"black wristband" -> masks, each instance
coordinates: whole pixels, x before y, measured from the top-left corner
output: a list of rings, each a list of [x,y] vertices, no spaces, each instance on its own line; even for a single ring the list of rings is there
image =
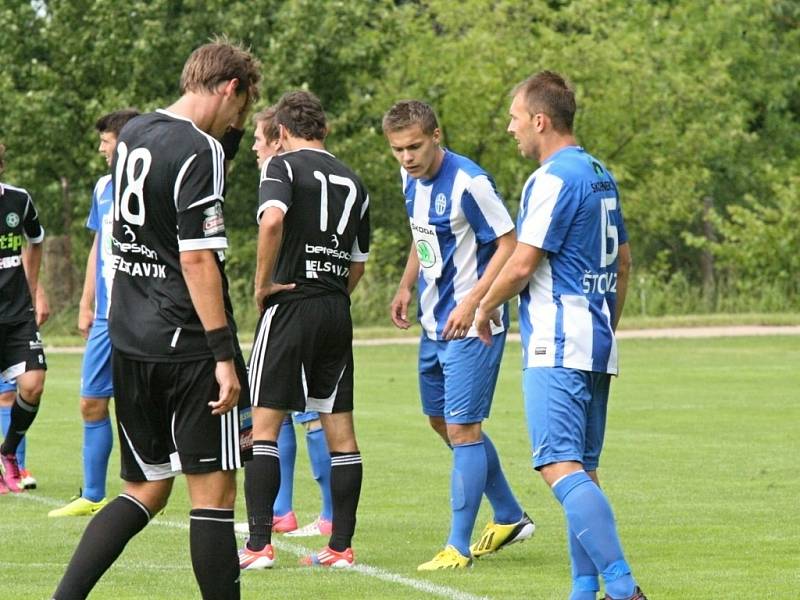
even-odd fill
[[[221,138],[220,142],[223,148],[225,156],[225,160],[229,161],[234,159],[238,151],[241,140],[244,134],[244,130],[237,129],[233,127],[229,127]]]
[[[236,353],[234,338],[232,333],[229,327],[225,326],[217,329],[205,331],[206,340],[216,362],[220,362],[233,359]]]

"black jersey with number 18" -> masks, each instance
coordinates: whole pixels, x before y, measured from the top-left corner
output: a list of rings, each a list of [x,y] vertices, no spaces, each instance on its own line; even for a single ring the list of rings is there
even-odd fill
[[[112,247],[114,272],[109,319],[109,334],[116,350],[139,360],[180,362],[195,360],[211,356],[198,315],[195,310],[182,274],[180,256],[182,251],[215,250],[222,280],[225,308],[229,324],[235,332],[235,327],[223,264],[223,251],[227,246],[222,207],[224,186],[224,155],[219,142],[196,127],[191,120],[161,110],[132,119],[120,132],[112,167],[114,194]]]
[[[283,238],[273,276],[275,283],[296,283],[296,290],[278,293],[266,299],[268,305],[333,293],[348,294],[347,285],[351,262],[365,262],[368,258],[370,229],[367,191],[357,175],[329,152],[319,149],[306,148],[273,156],[262,167],[259,194],[258,220],[267,208],[274,207],[284,211]]]

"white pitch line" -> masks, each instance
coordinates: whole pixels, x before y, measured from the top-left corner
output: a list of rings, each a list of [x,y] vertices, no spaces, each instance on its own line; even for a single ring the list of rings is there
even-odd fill
[[[491,600],[485,596],[478,596],[449,587],[432,583],[428,581],[411,578],[380,568],[361,563],[357,563],[351,570],[366,576],[375,578],[390,583],[412,588],[422,592],[455,600]],[[300,545],[276,539],[273,544],[278,548],[300,557],[312,554],[313,550]],[[61,506],[64,501],[34,493],[27,492],[22,494],[13,494],[14,498],[29,500],[52,506]],[[188,523],[171,521],[157,517],[152,520],[151,524],[175,529],[188,530]],[[0,563],[1,567],[7,563]]]

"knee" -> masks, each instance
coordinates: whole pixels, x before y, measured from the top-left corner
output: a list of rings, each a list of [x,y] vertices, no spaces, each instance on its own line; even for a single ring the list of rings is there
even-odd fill
[[[451,446],[475,443],[482,440],[480,424],[448,424],[446,430],[447,438]]]
[[[87,422],[95,422],[103,420],[109,417],[108,405],[108,401],[104,399],[87,398],[82,397],[80,401],[80,410],[83,420]]]
[[[446,444],[449,444],[450,442],[448,435],[447,425],[442,417],[429,417],[429,423],[432,429],[443,439]]]
[[[44,376],[32,378],[18,382],[18,389],[19,393],[26,403],[34,406],[39,404],[43,393],[44,385]]]

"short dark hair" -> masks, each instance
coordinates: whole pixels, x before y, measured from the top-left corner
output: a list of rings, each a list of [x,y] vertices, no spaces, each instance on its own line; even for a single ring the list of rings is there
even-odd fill
[[[279,138],[279,129],[275,119],[276,111],[276,106],[274,105],[263,109],[254,114],[252,119],[256,127],[259,127],[262,122],[264,125],[264,134],[267,141],[271,142]]]
[[[554,129],[560,133],[572,133],[574,118],[577,107],[573,89],[562,76],[554,72],[546,70],[533,75],[515,86],[510,96],[515,97],[519,92],[524,94],[527,111],[532,115],[539,113],[544,113],[549,117]]]
[[[383,117],[382,126],[384,134],[401,130],[406,129],[416,124],[420,125],[423,132],[427,135],[433,134],[434,130],[439,127],[438,120],[432,107],[426,103],[416,100],[403,100],[394,104]]]
[[[138,110],[134,108],[127,108],[103,115],[95,122],[95,129],[100,133],[108,132],[113,134],[118,137],[122,129],[127,122],[140,114]]]
[[[293,136],[307,140],[324,140],[328,131],[326,117],[321,102],[312,92],[300,90],[285,93],[275,106],[275,113],[274,122],[278,125],[283,125]]]
[[[180,93],[195,92],[213,92],[220,83],[238,78],[237,94],[247,93],[252,102],[257,101],[259,96],[258,86],[261,78],[259,61],[244,47],[229,40],[223,36],[215,38],[210,42],[195,49],[185,63],[180,80]]]

